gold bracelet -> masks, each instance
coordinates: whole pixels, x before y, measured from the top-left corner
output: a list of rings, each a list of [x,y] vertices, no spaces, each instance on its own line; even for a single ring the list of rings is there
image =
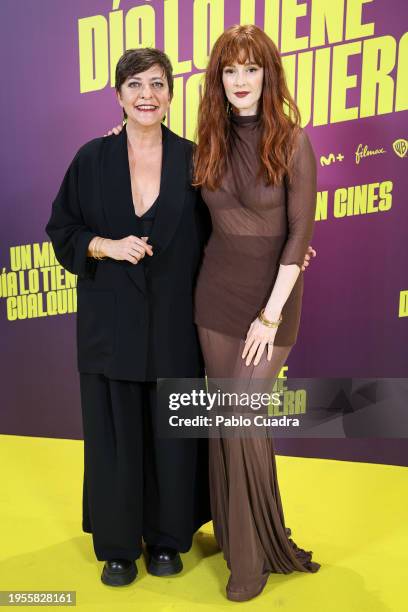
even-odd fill
[[[96,237],[95,239],[93,251],[93,256],[95,259],[99,259],[98,254],[98,250],[97,246],[98,242],[100,239],[100,237]]]
[[[95,249],[97,241],[98,241],[98,237],[94,237],[92,245],[91,252],[92,257],[96,259],[96,249]]]
[[[95,237],[94,243],[92,251],[93,253],[93,257],[98,260],[106,259],[108,257],[99,255],[100,249],[97,245],[99,241],[103,242],[104,238],[99,237]]]
[[[101,251],[100,252],[100,248],[99,246],[98,251],[99,256],[98,259],[101,260],[105,259],[108,257],[106,256],[100,255]],[[105,239],[106,238],[100,238],[100,245],[102,245],[102,244]]]
[[[282,320],[282,313],[280,316],[278,321],[274,322],[270,321],[264,317],[264,313],[265,309],[263,308],[260,312],[258,316],[258,318],[262,324],[266,326],[272,328],[278,328]]]

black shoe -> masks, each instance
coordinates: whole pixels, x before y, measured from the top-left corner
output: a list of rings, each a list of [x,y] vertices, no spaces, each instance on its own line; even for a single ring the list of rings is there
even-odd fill
[[[101,575],[101,579],[104,584],[111,586],[124,586],[133,582],[137,575],[137,568],[135,562],[127,559],[113,559],[105,562],[105,564]]]
[[[147,571],[151,574],[157,576],[166,576],[176,574],[182,571],[183,565],[179,553],[174,549],[167,547],[147,545],[148,558]]]

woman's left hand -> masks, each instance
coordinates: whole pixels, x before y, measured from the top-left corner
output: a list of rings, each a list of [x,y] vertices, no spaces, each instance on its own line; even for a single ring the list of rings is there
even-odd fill
[[[266,326],[257,318],[252,322],[246,337],[244,349],[241,357],[246,360],[246,366],[250,365],[253,358],[254,358],[253,366],[258,365],[266,347],[268,361],[272,359],[273,343],[277,332],[277,328],[271,328]]]

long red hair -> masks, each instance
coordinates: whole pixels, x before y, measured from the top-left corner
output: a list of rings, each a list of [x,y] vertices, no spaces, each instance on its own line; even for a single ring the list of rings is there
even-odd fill
[[[216,41],[211,52],[204,80],[204,89],[199,108],[196,138],[197,144],[194,155],[194,186],[206,186],[210,191],[219,187],[225,167],[229,146],[230,122],[227,109],[227,100],[222,81],[223,68],[237,63],[254,62],[263,68],[264,72],[262,94],[258,104],[258,111],[261,115],[262,134],[259,153],[259,176],[264,176],[266,184],[279,184],[287,173],[290,182],[290,164],[294,153],[296,137],[300,127],[300,112],[288,89],[279,52],[275,44],[261,29],[254,25],[235,25],[226,30]]]

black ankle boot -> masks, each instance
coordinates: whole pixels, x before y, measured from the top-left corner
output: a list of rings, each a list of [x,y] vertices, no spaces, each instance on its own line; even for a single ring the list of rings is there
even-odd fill
[[[176,574],[182,571],[183,565],[179,554],[177,550],[168,547],[152,545],[147,545],[148,560],[147,571],[151,574],[157,576],[166,576]]]
[[[106,561],[101,575],[101,579],[104,584],[111,586],[124,586],[133,582],[137,575],[137,568],[135,562],[127,559],[112,559]]]

